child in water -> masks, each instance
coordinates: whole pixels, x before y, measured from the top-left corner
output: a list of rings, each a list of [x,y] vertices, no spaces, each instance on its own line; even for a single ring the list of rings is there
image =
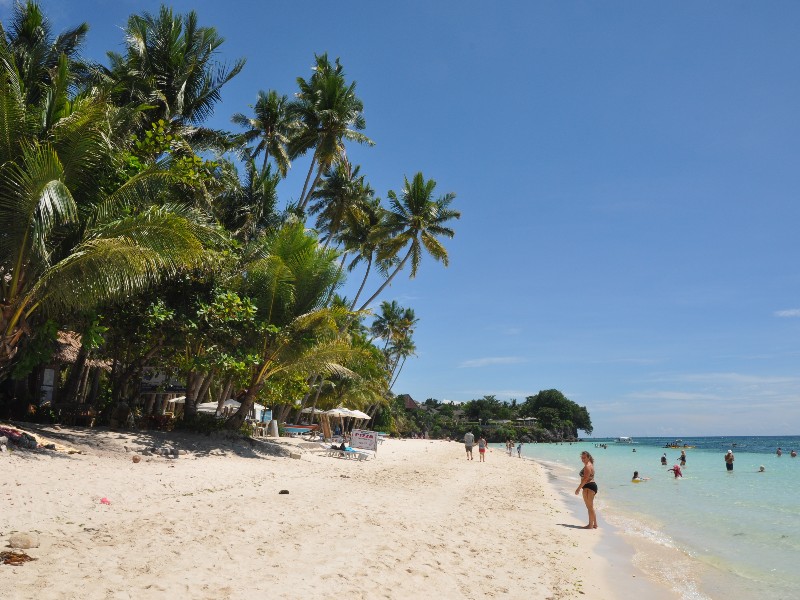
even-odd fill
[[[669,471],[673,471],[674,473],[674,477],[677,478],[682,477],[682,473],[680,467],[676,464],[670,469],[667,470]]]

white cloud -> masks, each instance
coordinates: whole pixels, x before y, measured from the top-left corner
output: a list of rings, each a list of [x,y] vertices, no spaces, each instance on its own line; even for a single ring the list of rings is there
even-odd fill
[[[789,318],[796,317],[800,317],[800,308],[796,308],[794,309],[789,309],[774,311],[774,315],[778,317]]]
[[[507,357],[488,357],[466,360],[459,365],[459,368],[477,368],[502,364],[517,364],[525,362],[524,357],[512,356]]]

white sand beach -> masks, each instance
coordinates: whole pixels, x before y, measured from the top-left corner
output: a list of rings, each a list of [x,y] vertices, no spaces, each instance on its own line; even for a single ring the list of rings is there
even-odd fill
[[[634,571],[613,532],[581,530],[586,513],[574,514],[567,506],[548,482],[543,466],[493,450],[485,463],[465,460],[462,443],[420,440],[386,440],[373,460],[357,461],[312,454],[296,440],[276,441],[301,457],[272,456],[265,445],[181,434],[122,433],[102,430],[38,428],[36,433],[82,452],[17,450],[0,455],[0,545],[5,546],[13,533],[27,534],[37,546],[23,551],[37,560],[18,566],[0,565],[0,589],[4,598],[70,599],[187,598],[209,599],[334,597],[357,598],[405,598],[411,595],[440,598],[613,599],[647,588],[648,596],[670,597],[665,590],[652,588]],[[177,448],[187,452],[176,457],[142,454],[145,447]]]

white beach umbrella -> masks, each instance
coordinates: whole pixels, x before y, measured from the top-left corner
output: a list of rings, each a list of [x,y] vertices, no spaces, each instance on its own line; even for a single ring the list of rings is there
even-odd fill
[[[357,410],[353,410],[352,409],[350,417],[351,416],[357,419],[362,419],[369,420],[371,417],[367,414],[361,411]]]
[[[338,407],[324,412],[328,415],[331,416],[348,417],[352,416],[349,410],[342,407]]]

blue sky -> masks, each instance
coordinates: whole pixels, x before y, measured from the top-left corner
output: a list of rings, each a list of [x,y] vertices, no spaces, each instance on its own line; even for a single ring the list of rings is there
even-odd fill
[[[378,145],[348,151],[381,197],[418,171],[438,181],[438,192],[455,192],[462,217],[448,246],[451,267],[424,259],[415,281],[400,275],[382,297],[414,308],[420,321],[415,337],[419,356],[408,362],[394,390],[417,398],[464,401],[488,395],[517,400],[553,387],[589,409],[598,436],[800,434],[800,272],[798,265],[800,98],[800,5],[793,2],[455,2],[194,2],[172,3],[178,13],[196,9],[202,25],[215,26],[226,40],[220,59],[248,58],[244,72],[226,88],[211,125],[227,128],[232,113],[249,111],[259,89],[294,93],[296,76],[308,76],[315,52],[339,57],[365,104],[366,132]],[[151,1],[45,0],[42,4],[57,31],[85,20],[92,26],[85,54],[99,60],[108,49],[120,50],[122,28],[129,13],[159,8]],[[285,201],[298,197],[309,159],[303,158],[280,190]],[[11,2],[0,0],[0,17],[7,23]]]

